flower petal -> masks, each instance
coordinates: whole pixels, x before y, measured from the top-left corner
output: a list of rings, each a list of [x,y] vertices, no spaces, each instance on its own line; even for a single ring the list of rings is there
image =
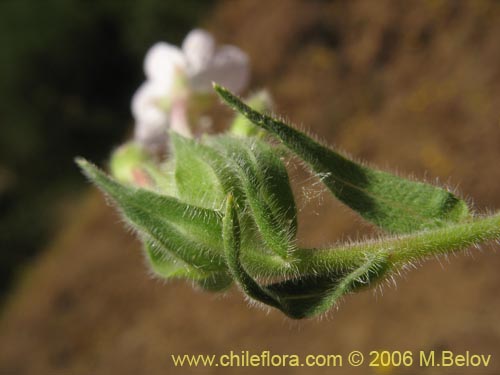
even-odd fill
[[[169,85],[173,85],[176,73],[180,70],[182,71],[186,69],[186,60],[181,50],[177,47],[164,42],[158,42],[149,49],[144,60],[144,70],[147,78],[150,80],[160,81]]]
[[[215,41],[212,35],[206,31],[201,29],[194,29],[185,38],[182,45],[182,49],[185,55],[187,61],[188,73],[190,75],[196,74],[206,69],[210,63],[213,57],[215,49]]]
[[[142,84],[133,96],[131,105],[132,113],[135,119],[136,123],[145,123],[157,126],[168,126],[168,111],[165,110],[164,104],[169,98],[169,87],[157,82],[147,81]]]
[[[249,60],[247,54],[237,47],[228,45],[219,47],[209,65],[204,70],[190,76],[190,83],[193,90],[199,92],[210,92],[212,89],[212,82],[216,82],[232,91],[237,93],[242,91],[245,87],[249,78]]]

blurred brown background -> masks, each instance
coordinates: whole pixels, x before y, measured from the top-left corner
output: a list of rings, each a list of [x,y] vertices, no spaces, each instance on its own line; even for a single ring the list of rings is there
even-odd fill
[[[75,199],[64,212],[64,224],[42,254],[21,275],[5,301],[0,324],[0,374],[112,374],[221,373],[220,368],[174,369],[169,354],[225,354],[231,350],[305,355],[337,353],[346,354],[353,350],[449,350],[493,355],[489,369],[457,368],[423,368],[371,370],[367,367],[226,369],[225,373],[248,372],[278,373],[407,374],[500,374],[500,256],[494,246],[444,259],[431,261],[397,279],[397,287],[385,287],[382,294],[369,291],[347,297],[338,310],[321,319],[293,322],[274,310],[268,312],[249,306],[235,287],[222,296],[198,291],[183,281],[163,283],[148,276],[139,244],[123,227],[118,215],[106,204],[99,193],[90,188]],[[222,42],[236,44],[249,53],[252,61],[252,88],[268,87],[275,99],[277,112],[355,157],[381,167],[455,187],[481,212],[499,210],[500,152],[500,3],[492,1],[359,1],[239,0],[216,2],[202,13],[196,24],[207,28]],[[326,198],[305,199],[301,190],[309,184],[300,172],[295,173],[301,216],[300,240],[313,246],[371,234],[372,230],[338,203]],[[319,195],[321,191],[308,191],[307,195]]]

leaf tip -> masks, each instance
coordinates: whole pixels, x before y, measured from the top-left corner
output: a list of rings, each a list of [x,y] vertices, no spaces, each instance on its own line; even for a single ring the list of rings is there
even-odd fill
[[[238,101],[235,95],[229,91],[229,90],[215,82],[212,82],[213,87],[216,92],[222,100],[231,105],[233,102]]]
[[[80,156],[74,157],[74,161],[85,175],[90,178],[91,178],[94,173],[93,173],[95,170],[95,166],[84,158]]]
[[[212,81],[212,86],[214,90],[219,96],[223,96],[223,95],[227,90],[225,88],[214,81]]]
[[[82,168],[88,163],[87,160],[80,156],[76,156],[74,159],[74,162],[81,168]]]

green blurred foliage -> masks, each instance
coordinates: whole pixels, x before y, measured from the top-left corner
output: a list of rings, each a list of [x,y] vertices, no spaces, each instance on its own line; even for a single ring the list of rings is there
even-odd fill
[[[17,268],[41,249],[56,226],[58,209],[65,200],[85,185],[73,162],[74,155],[84,155],[94,160],[104,160],[112,148],[120,143],[131,128],[132,122],[129,107],[130,98],[143,79],[142,59],[149,46],[161,39],[178,45],[186,33],[201,21],[213,5],[213,1],[177,0],[106,1],[90,2],[79,0],[5,0],[0,2],[0,265],[0,293],[6,290]]]

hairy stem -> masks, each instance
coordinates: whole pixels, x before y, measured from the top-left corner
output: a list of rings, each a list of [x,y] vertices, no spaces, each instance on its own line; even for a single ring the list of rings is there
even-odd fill
[[[388,266],[392,268],[431,257],[453,253],[486,241],[500,239],[500,212],[492,216],[480,217],[470,220],[469,222],[451,225],[447,227],[419,232],[410,235],[387,237],[371,241],[325,249],[298,249],[294,252],[290,263],[284,263],[267,256],[260,256],[254,253],[243,256],[243,263],[249,272],[261,277],[291,277],[309,274],[323,274],[358,266],[364,262],[367,254],[384,252],[388,254]]]

